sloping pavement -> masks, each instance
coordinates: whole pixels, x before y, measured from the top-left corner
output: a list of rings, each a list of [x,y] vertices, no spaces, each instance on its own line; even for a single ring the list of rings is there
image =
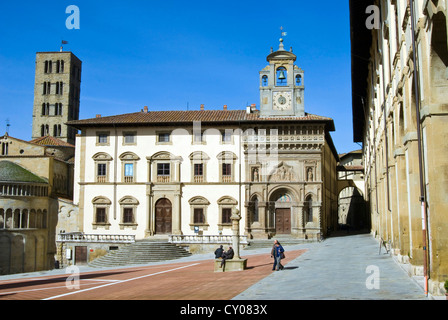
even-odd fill
[[[296,246],[286,247],[286,251],[299,248],[297,247],[310,249],[302,255],[287,264],[284,270],[274,272],[235,297],[234,300],[372,300],[424,300],[428,299],[418,281],[412,278],[398,265],[390,254],[386,254],[384,249],[379,253],[378,243],[370,234],[362,234],[328,238],[324,242]]]

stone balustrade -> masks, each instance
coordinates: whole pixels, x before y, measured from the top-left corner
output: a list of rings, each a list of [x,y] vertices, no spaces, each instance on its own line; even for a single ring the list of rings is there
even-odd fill
[[[107,243],[131,243],[135,242],[135,235],[119,235],[99,234],[95,234],[73,233],[62,233],[57,235],[57,242],[87,242],[98,243],[102,242]]]
[[[169,235],[168,242],[176,244],[232,244],[232,235]],[[244,245],[248,244],[246,235],[240,235],[240,244]]]

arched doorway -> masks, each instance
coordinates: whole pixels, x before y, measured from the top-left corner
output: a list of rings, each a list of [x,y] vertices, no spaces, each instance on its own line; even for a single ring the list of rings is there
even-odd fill
[[[162,198],[157,201],[155,207],[155,234],[170,234],[172,231],[172,205],[170,201],[166,198]]]
[[[283,190],[279,190],[272,195],[270,203],[271,209],[275,215],[275,234],[280,235],[291,234],[291,226],[292,204],[292,197],[287,191],[282,189]]]

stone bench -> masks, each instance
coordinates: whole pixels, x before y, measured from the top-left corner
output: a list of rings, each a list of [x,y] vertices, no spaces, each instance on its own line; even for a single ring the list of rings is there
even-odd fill
[[[225,272],[238,271],[242,271],[246,269],[247,265],[247,259],[234,259],[226,260],[222,268],[220,268],[221,263],[223,259],[215,259],[214,264],[214,272]]]

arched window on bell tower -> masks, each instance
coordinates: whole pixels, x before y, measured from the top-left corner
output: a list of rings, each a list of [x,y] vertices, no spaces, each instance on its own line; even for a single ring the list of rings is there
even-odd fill
[[[302,77],[301,75],[297,75],[296,78],[296,86],[301,86],[302,84]]]
[[[265,74],[262,78],[262,87],[267,87],[268,85],[268,76],[266,75]]]
[[[287,69],[284,67],[279,67],[276,72],[277,82],[277,86],[287,86]]]

